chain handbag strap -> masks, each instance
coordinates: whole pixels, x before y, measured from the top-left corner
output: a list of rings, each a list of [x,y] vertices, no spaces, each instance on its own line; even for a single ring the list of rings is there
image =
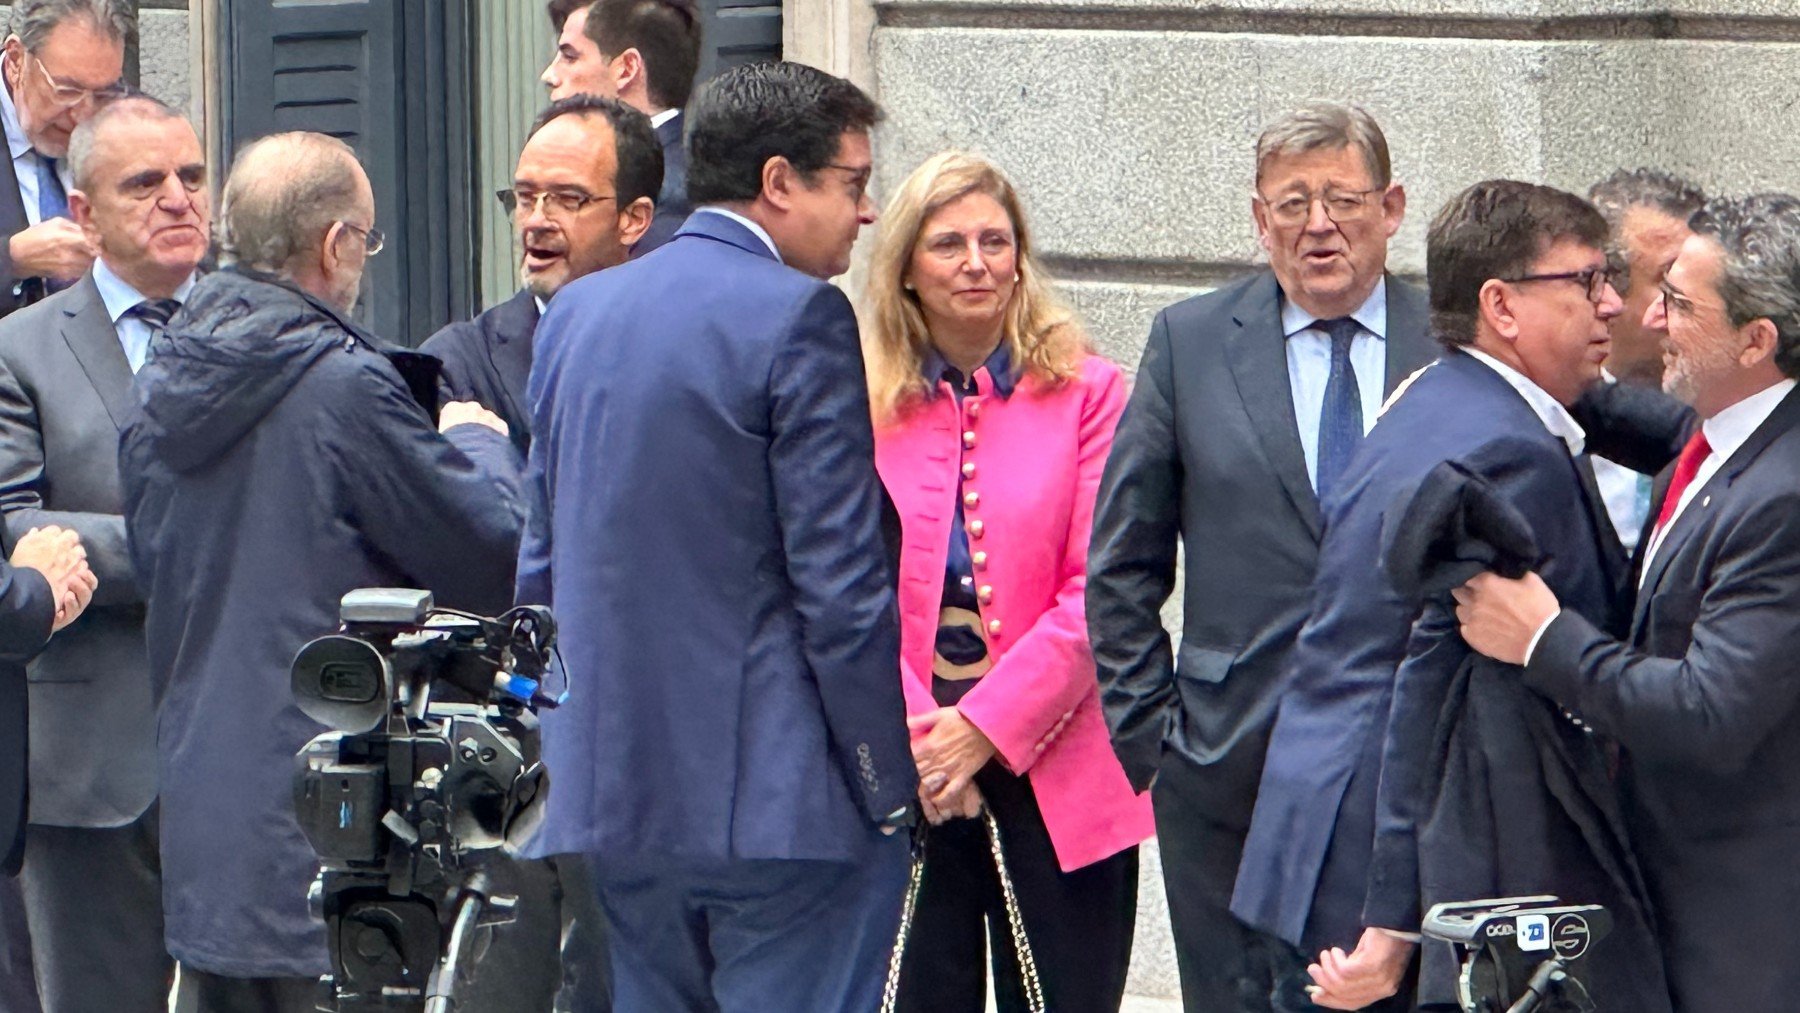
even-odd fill
[[[991,810],[984,809],[982,816],[994,860],[1022,984],[1030,1013],[1046,1013],[1047,1009],[1040,978],[1018,904],[1016,893],[1004,855],[1000,830]],[[914,847],[908,885],[903,904],[900,924],[883,991],[881,1013],[895,1013],[902,964],[922,883],[924,860],[923,836]]]

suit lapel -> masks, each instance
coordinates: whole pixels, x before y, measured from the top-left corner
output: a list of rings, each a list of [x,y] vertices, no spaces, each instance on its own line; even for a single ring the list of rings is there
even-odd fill
[[[520,290],[489,323],[493,339],[484,343],[491,362],[501,381],[501,389],[517,419],[530,418],[525,403],[525,393],[531,364],[532,340],[539,316],[534,295],[528,290]]]
[[[1304,452],[1298,433],[1275,279],[1270,272],[1245,291],[1232,316],[1235,327],[1227,337],[1225,353],[1236,385],[1266,458],[1315,539],[1322,536],[1322,519],[1317,500],[1307,473]]]
[[[1388,310],[1384,398],[1392,393],[1401,382],[1437,357],[1440,350],[1429,334],[1427,305],[1424,295],[1417,287],[1398,280],[1390,275],[1388,279]]]
[[[114,327],[90,272],[70,290],[61,307],[61,324],[62,336],[99,396],[115,426],[122,426],[132,404],[133,374]]]
[[[1657,547],[1635,603],[1633,625],[1634,632],[1643,620],[1648,603],[1673,559],[1696,533],[1706,527],[1712,515],[1710,508],[1713,497],[1724,492],[1775,439],[1800,422],[1800,386],[1786,394],[1769,416],[1696,493],[1688,505],[1672,523],[1661,545]],[[1653,505],[1653,515],[1660,512],[1662,499],[1666,498],[1668,480],[1659,478],[1662,494]]]

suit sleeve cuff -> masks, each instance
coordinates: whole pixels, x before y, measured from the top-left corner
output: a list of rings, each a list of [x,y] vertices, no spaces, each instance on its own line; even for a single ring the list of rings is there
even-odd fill
[[[1421,943],[1422,937],[1421,933],[1404,931],[1389,928],[1377,927],[1377,931],[1395,939],[1413,944]]]
[[[1561,615],[1560,607],[1541,623],[1531,637],[1521,662],[1521,666],[1528,666],[1536,652],[1539,644],[1545,633],[1556,619]]]

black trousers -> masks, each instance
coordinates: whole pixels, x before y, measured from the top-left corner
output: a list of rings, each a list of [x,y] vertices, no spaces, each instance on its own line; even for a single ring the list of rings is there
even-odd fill
[[[323,996],[317,978],[237,978],[217,975],[183,966],[180,971],[173,1013],[315,1013],[316,1001]]]
[[[1133,938],[1138,880],[1138,853],[1135,847],[1073,872],[1061,872],[1029,782],[990,763],[975,779],[1000,828],[1007,865],[1048,1008],[1059,1013],[1116,1013],[1122,1001]],[[909,1013],[981,1013],[985,1006],[987,963],[983,954],[991,949],[996,1007],[1003,1013],[1026,1010],[1022,981],[984,820],[965,818],[926,831],[924,876],[902,968],[898,1008]]]
[[[118,828],[76,828],[29,824],[26,831],[26,858],[20,876],[39,1000],[46,1013],[84,1013],[93,1009],[134,1013],[163,1013],[175,967],[164,946],[157,806],[153,805],[134,822]]]
[[[518,896],[516,920],[493,928],[487,948],[476,963],[474,980],[459,990],[459,1013],[610,1013],[611,991],[604,920],[585,857],[562,855],[536,860],[505,861],[493,870],[498,890]]]

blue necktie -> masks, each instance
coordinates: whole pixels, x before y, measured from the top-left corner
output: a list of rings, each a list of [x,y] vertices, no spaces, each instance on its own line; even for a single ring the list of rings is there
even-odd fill
[[[64,187],[55,169],[55,160],[34,151],[38,164],[38,202],[40,214],[40,222],[59,217],[67,218],[70,214]]]
[[[1323,501],[1345,469],[1364,432],[1360,392],[1350,356],[1352,342],[1361,328],[1352,318],[1341,317],[1317,322],[1313,326],[1327,333],[1331,340],[1331,365],[1319,424],[1315,487],[1318,498]]]

